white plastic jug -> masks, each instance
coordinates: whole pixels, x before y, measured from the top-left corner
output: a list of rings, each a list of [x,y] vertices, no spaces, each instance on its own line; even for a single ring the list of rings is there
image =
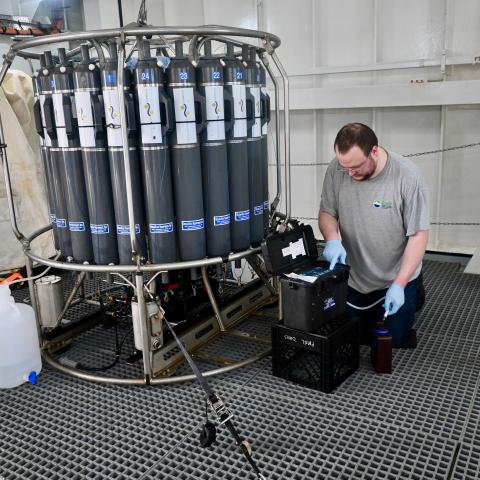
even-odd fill
[[[17,386],[28,380],[35,385],[37,375],[41,372],[42,366],[40,351],[34,312],[31,306],[15,302],[11,294],[8,284],[0,285],[0,388],[9,388]]]

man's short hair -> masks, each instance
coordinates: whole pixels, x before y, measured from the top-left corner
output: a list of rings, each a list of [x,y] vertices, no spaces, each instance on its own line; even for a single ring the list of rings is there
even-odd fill
[[[372,129],[366,125],[361,123],[350,123],[343,126],[337,134],[334,144],[334,148],[336,147],[340,153],[344,154],[348,152],[352,147],[357,146],[362,150],[366,157],[369,155],[373,147],[378,145],[378,140],[376,135]]]

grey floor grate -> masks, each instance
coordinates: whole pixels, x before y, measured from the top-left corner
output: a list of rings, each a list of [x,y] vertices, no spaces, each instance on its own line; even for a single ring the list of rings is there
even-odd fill
[[[462,274],[462,265],[427,261],[424,266],[428,299],[417,321],[419,345],[415,351],[396,350],[394,357],[394,375],[378,376],[370,368],[368,348],[362,348],[361,368],[329,396],[271,376],[270,358],[210,381],[233,410],[239,429],[253,441],[255,456],[269,480],[288,479],[326,479],[357,480],[384,479],[447,480],[450,469],[454,480],[472,480],[480,477],[480,398],[477,387],[480,369],[480,277]],[[152,388],[95,385],[77,380],[46,367],[37,386],[24,385],[12,390],[0,390],[0,476],[8,480],[46,479],[219,480],[254,479],[253,475],[225,431],[221,430],[216,444],[207,451],[198,446],[198,429],[203,419],[204,404],[201,392],[196,383]],[[90,366],[106,365],[113,359],[115,345],[113,328],[98,327],[81,335],[64,355],[71,361]],[[241,359],[265,349],[265,344],[226,334],[202,350],[214,358]],[[109,375],[139,376],[142,370],[141,363],[130,366],[123,361],[134,350],[128,324],[119,327],[119,337],[127,336],[120,361]],[[268,336],[273,319],[260,315],[250,317],[235,328],[240,331],[261,337]],[[190,373],[187,365],[181,365],[178,373]],[[210,364],[199,361],[201,369],[212,368]],[[276,312],[269,306],[264,312]]]

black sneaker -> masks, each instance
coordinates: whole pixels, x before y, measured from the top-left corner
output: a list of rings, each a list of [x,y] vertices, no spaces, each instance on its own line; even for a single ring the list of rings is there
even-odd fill
[[[416,330],[414,329],[410,329],[405,339],[402,343],[400,347],[402,349],[415,349],[417,346],[417,339]]]

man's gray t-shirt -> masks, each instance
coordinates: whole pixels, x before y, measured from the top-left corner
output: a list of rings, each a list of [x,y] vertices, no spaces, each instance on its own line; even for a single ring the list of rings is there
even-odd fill
[[[417,167],[408,159],[392,152],[387,152],[388,157],[385,167],[376,177],[361,181],[354,180],[340,166],[337,159],[333,159],[328,168],[324,179],[320,209],[338,219],[342,242],[347,252],[347,262],[351,267],[349,285],[360,292],[365,293],[389,287],[399,271],[403,254],[409,237],[419,231],[429,229],[429,219],[428,192],[424,181]],[[420,265],[410,280],[416,279],[421,269]]]

